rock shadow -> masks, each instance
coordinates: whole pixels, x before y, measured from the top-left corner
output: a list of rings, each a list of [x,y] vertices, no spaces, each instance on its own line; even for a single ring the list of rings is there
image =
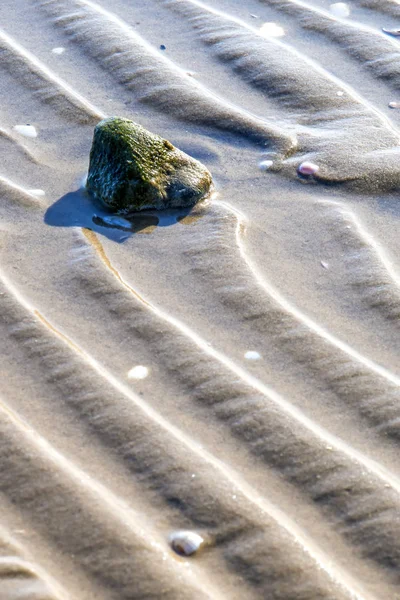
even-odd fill
[[[182,209],[175,209],[159,211],[143,211],[124,217],[113,214],[90,197],[85,189],[81,188],[63,196],[48,208],[44,217],[44,222],[48,225],[55,227],[79,227],[89,229],[118,243],[123,243],[133,235],[140,233],[151,233],[157,227],[165,227],[184,222],[192,211],[193,207]]]

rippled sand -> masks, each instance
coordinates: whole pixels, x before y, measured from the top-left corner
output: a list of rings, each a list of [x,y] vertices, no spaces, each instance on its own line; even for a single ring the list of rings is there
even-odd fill
[[[400,38],[381,32],[398,28],[400,6],[397,0],[351,0],[349,18],[335,17],[328,0],[134,0],[2,0],[0,7],[0,199],[0,337],[1,341],[0,464],[0,600],[130,600],[161,599],[376,600],[400,598],[400,369],[399,365],[400,273],[399,203],[400,171],[400,111],[388,105],[400,101]],[[84,186],[94,125],[107,115],[125,115],[166,138],[205,164],[215,178],[216,195],[191,211],[153,213],[116,220],[85,194]],[[169,546],[172,532],[190,530],[205,539],[197,555],[178,557]],[[305,160],[319,167],[312,177],[299,176],[298,168]]]

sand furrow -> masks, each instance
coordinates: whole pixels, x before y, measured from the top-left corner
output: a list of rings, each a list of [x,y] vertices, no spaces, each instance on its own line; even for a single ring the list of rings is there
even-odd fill
[[[185,598],[188,594],[194,598],[221,598],[210,586],[205,575],[200,583],[193,572],[187,576],[184,568],[175,561],[163,539],[152,530],[143,514],[136,513],[129,504],[123,501],[80,469],[54,448],[3,402],[0,407],[0,426],[3,443],[1,450],[2,473],[1,492],[50,543],[56,546],[61,558],[62,554],[73,555],[78,568],[83,568],[89,577],[103,584],[106,598],[158,598],[162,595],[167,598]],[[108,561],[112,556],[112,569]]]
[[[397,41],[378,30],[360,23],[335,17],[326,11],[317,9],[300,0],[286,0],[282,2],[278,0],[258,0],[262,3],[271,6],[296,18],[296,22],[305,28],[322,34],[336,43],[359,63],[362,67],[368,69],[375,77],[386,80],[390,86],[398,90],[400,86],[400,45]]]
[[[70,38],[86,50],[89,55],[96,60],[120,83],[133,93],[136,99],[179,119],[237,134],[260,141],[277,149],[285,155],[292,153],[297,145],[295,135],[276,125],[249,113],[244,108],[235,106],[218,97],[204,86],[197,82],[184,71],[146,42],[136,31],[110,12],[90,0],[39,0],[38,5],[44,8],[53,18],[55,24],[63,29]]]
[[[400,277],[392,260],[385,249],[365,227],[356,214],[340,202],[327,201],[322,204],[325,208],[325,218],[331,224],[330,231],[340,244],[344,251],[343,255],[347,270],[347,283],[355,289],[367,306],[377,309],[384,318],[397,325],[400,314]]]
[[[59,110],[64,117],[83,123],[95,123],[106,115],[103,113],[48,68],[31,53],[3,31],[0,31],[0,45],[1,67],[9,72],[34,93],[42,102],[47,103]]]
[[[15,204],[20,206],[29,207],[42,208],[47,205],[41,197],[18,185],[8,178],[0,176],[0,195],[3,201],[4,201],[8,204]]]
[[[37,566],[32,558],[19,543],[16,542],[4,528],[0,526],[0,598],[6,600],[16,600],[26,598],[31,598],[37,600],[70,600],[71,596],[64,590],[41,567]]]
[[[276,469],[302,490],[336,522],[340,521],[346,538],[358,546],[379,564],[385,565],[386,552],[397,554],[388,517],[389,512],[397,513],[397,502],[392,495],[394,490],[400,491],[398,478],[386,469],[329,433],[302,413],[278,394],[241,368],[177,319],[151,304],[118,276],[117,281],[124,284],[125,292],[112,285],[90,261],[77,266],[76,278],[82,281],[82,289],[89,293],[98,306],[102,304],[108,308],[109,314],[121,328],[128,344],[127,334],[140,337],[157,362],[166,370],[166,380],[176,380],[188,396],[207,409],[209,418],[212,411],[257,457]],[[94,241],[105,265],[116,275],[98,242]],[[366,507],[375,506],[373,520]],[[357,513],[356,505],[364,508]]]
[[[378,12],[387,13],[387,14],[397,18],[400,17],[400,6],[398,0],[352,0],[352,4],[353,3],[359,6],[367,8]]]
[[[154,492],[176,512],[175,521],[198,528],[206,534],[220,551],[229,568],[239,573],[253,590],[272,598],[347,597],[370,597],[343,568],[333,563],[318,547],[288,516],[271,504],[243,481],[242,477],[158,414],[126,385],[120,382],[92,357],[49,323],[21,296],[4,274],[2,279],[11,298],[2,297],[2,313],[9,335],[25,348],[33,368],[35,364],[47,375],[46,384],[55,386],[58,395],[78,413],[80,418],[129,469],[144,489]],[[96,483],[96,492],[101,494],[101,504],[111,509],[111,491]],[[120,502],[121,520],[129,517],[128,507]],[[84,480],[92,491],[94,484],[86,474]],[[58,467],[63,473],[66,463],[57,458]],[[167,552],[165,541],[159,548]],[[85,554],[83,548],[79,556],[83,558]],[[23,312],[16,302],[23,306]],[[26,317],[26,310],[32,316]]]
[[[164,4],[191,22],[201,39],[210,47],[219,59],[232,65],[235,73],[279,103],[279,108],[288,111],[297,128],[300,149],[318,162],[320,168],[315,178],[328,182],[351,182],[357,187],[364,187],[371,192],[380,189],[391,189],[399,184],[399,179],[397,150],[399,134],[392,123],[375,107],[350,87],[329,73],[318,64],[282,41],[264,36],[256,29],[238,19],[212,8],[197,0],[159,0]],[[291,158],[280,165],[275,168],[293,177],[303,157]]]
[[[6,129],[0,128],[0,138],[12,144],[12,147],[17,149],[23,156],[36,165],[39,162],[33,153],[13,135],[8,131]]]
[[[389,435],[398,441],[399,435],[397,424],[399,415],[398,402],[400,394],[400,378],[395,373],[365,356],[351,345],[337,337],[290,302],[263,275],[258,267],[249,256],[245,244],[246,228],[251,226],[243,215],[227,204],[220,203],[221,209],[232,211],[232,220],[227,219],[223,212],[214,222],[211,241],[209,237],[206,243],[198,236],[195,244],[189,235],[186,253],[189,261],[193,264],[197,278],[201,276],[218,296],[225,309],[233,312],[232,317],[238,319],[254,333],[253,341],[262,353],[267,353],[272,346],[280,353],[285,352],[286,360],[291,356],[307,374],[322,381],[346,407],[350,407],[365,417],[368,423],[385,435]],[[218,254],[218,263],[212,259]],[[236,238],[236,245],[232,244],[232,238]]]

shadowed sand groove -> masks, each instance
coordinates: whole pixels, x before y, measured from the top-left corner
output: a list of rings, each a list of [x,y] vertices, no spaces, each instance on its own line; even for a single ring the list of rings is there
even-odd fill
[[[370,71],[378,78],[384,79],[395,89],[400,89],[400,45],[396,40],[378,30],[363,24],[337,18],[322,10],[317,9],[299,0],[258,0],[263,4],[276,8],[296,18],[303,27],[322,34],[338,44],[340,48],[344,50],[357,60],[360,65]]]
[[[386,13],[397,18],[400,17],[400,6],[397,0],[352,0],[352,4],[353,3],[359,6],[367,8],[372,9],[379,12]]]
[[[301,365],[303,369],[321,380],[347,405],[352,406],[367,418],[368,422],[384,434],[399,438],[398,420],[399,416],[400,378],[387,369],[364,356],[350,345],[341,340],[303,313],[282,296],[279,291],[265,279],[247,254],[244,239],[248,220],[240,213],[227,204],[219,203],[223,211],[230,210],[233,216],[229,221],[223,213],[215,219],[212,238],[206,244],[189,242],[190,249],[186,250],[187,256],[194,261],[197,276],[203,275],[208,279],[213,290],[220,298],[226,310],[234,310],[235,318],[239,318],[259,336],[258,346],[261,350],[272,343],[280,352],[284,352]],[[211,268],[210,257],[218,254],[218,263]],[[237,250],[243,263],[237,263]],[[243,264],[247,267],[248,273],[243,272]],[[231,243],[236,237],[236,247]]]
[[[358,584],[341,569],[337,568],[300,529],[285,514],[262,498],[244,482],[240,476],[159,415],[148,405],[76,344],[58,332],[22,297],[6,277],[1,275],[3,283],[14,298],[1,297],[4,318],[9,332],[30,355],[46,361],[51,369],[46,383],[62,388],[64,398],[79,411],[80,415],[101,438],[103,443],[114,450],[139,478],[142,486],[151,488],[170,502],[178,492],[180,499],[179,504],[174,503],[195,526],[204,528],[223,549],[225,560],[255,587],[274,598],[289,598],[330,597],[332,592],[336,598],[370,598],[369,594],[358,590]],[[130,525],[128,507],[85,474],[79,474],[79,470],[40,438],[40,447],[45,450],[49,460],[56,461],[59,468],[85,484],[90,492],[101,496],[102,503],[117,517],[116,513]],[[176,489],[176,476],[180,480],[184,471],[197,474],[189,488]],[[83,374],[88,366],[103,380],[101,384]],[[135,405],[135,413],[124,410],[123,397]],[[27,320],[15,300],[37,318]],[[69,367],[59,368],[65,354],[69,355]],[[112,408],[117,401],[122,412],[120,416]],[[232,496],[232,486],[241,501],[237,502]],[[165,545],[159,543],[157,547],[161,553],[166,551]],[[251,535],[251,546],[246,542]],[[255,578],[254,568],[259,573]]]
[[[83,270],[80,275],[83,280],[85,289],[93,289],[94,296],[99,303],[103,295],[112,315],[122,321],[123,329],[142,336],[158,360],[162,361],[170,377],[177,378],[189,396],[215,412],[217,418],[227,423],[235,435],[242,439],[255,454],[309,494],[325,513],[331,514],[335,523],[340,522],[341,531],[349,540],[362,548],[362,552],[385,567],[397,564],[400,550],[395,548],[397,541],[392,536],[392,518],[398,511],[400,484],[398,478],[374,461],[354,450],[348,445],[330,434],[308,418],[278,394],[236,365],[175,318],[150,304],[124,282],[108,260],[97,240],[92,239],[104,262],[126,289],[148,309],[181,332],[201,349],[203,356],[197,352],[193,355],[184,339],[170,331],[153,326],[143,312],[123,301],[121,295],[100,284],[99,272],[92,266]],[[235,375],[233,380],[221,370],[222,365]],[[204,354],[220,362],[218,369]],[[94,234],[87,233],[91,239]]]
[[[102,119],[105,115],[43,64],[37,58],[4,32],[0,30],[0,64],[3,69],[7,69],[10,73],[30,89],[43,101],[59,108],[63,115],[81,123],[92,123]]]
[[[0,176],[0,195],[4,201],[11,201],[12,204],[18,204],[22,206],[39,208],[45,206],[46,204],[40,197],[36,196],[7,178]]]
[[[122,84],[134,93],[137,99],[184,121],[209,126],[255,139],[280,150],[284,155],[292,153],[296,147],[295,135],[277,126],[250,114],[246,110],[234,106],[220,98],[189,76],[172,62],[160,54],[123,21],[97,4],[88,0],[41,0],[37,3],[53,16],[56,24],[64,30],[74,41],[83,46],[90,56],[95,59]]]
[[[325,182],[343,182],[350,181],[369,190],[390,189],[399,185],[400,177],[398,155],[399,133],[385,116],[348,86],[327,72],[317,63],[309,59],[287,44],[273,38],[266,38],[256,29],[239,20],[228,16],[196,0],[159,0],[189,20],[204,42],[211,46],[219,59],[232,64],[235,71],[248,82],[276,100],[297,118],[295,111],[303,111],[297,126],[300,148],[318,161],[320,168],[315,177]],[[302,158],[288,160],[281,168],[293,176]],[[343,96],[338,96],[337,91],[343,91]]]
[[[14,136],[4,129],[0,127],[0,137],[9,142],[15,147],[29,160],[36,164],[38,163],[38,161],[32,152],[27,148],[18,140]]]
[[[118,590],[118,596],[124,598],[158,598],[161,594],[168,598],[184,598],[187,593],[194,598],[220,598],[219,594],[213,592],[204,578],[200,586],[195,576],[186,578],[182,569],[180,579],[174,576],[175,561],[162,559],[167,549],[160,538],[149,530],[144,516],[135,513],[130,506],[69,461],[3,403],[0,408],[1,419],[0,426],[3,442],[1,454],[3,473],[0,489],[22,513],[35,522],[35,527],[42,529],[45,536],[57,542],[60,551],[73,554],[75,559],[81,559],[87,573],[100,581],[111,594],[113,588]],[[113,569],[107,568],[107,556],[114,551]]]
[[[65,591],[61,589],[57,582],[54,582],[45,571],[35,565],[27,555],[25,551],[8,534],[4,529],[0,527],[0,598],[6,600],[32,599],[37,600],[71,600],[71,596]]]
[[[375,238],[369,233],[356,215],[344,205],[338,202],[329,201],[322,203],[326,211],[326,218],[332,224],[331,231],[344,249],[344,257],[347,267],[348,283],[355,288],[368,306],[378,310],[385,318],[396,322],[400,317],[400,278],[393,263],[388,256],[385,250]]]

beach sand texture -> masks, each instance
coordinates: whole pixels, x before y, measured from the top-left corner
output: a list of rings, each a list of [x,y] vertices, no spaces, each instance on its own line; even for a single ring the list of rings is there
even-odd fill
[[[381,31],[400,28],[398,0],[349,0],[347,18],[329,0],[1,0],[0,5],[0,253],[0,378],[0,600],[257,600],[400,600],[400,368],[399,364],[400,308],[400,111],[388,105],[400,101],[400,38]],[[192,210],[152,212],[116,218],[89,198],[84,187],[94,126],[105,116],[127,116],[202,162],[214,176],[215,194]],[[193,556],[178,556],[171,547],[171,535],[183,529],[198,534],[205,541]]]

